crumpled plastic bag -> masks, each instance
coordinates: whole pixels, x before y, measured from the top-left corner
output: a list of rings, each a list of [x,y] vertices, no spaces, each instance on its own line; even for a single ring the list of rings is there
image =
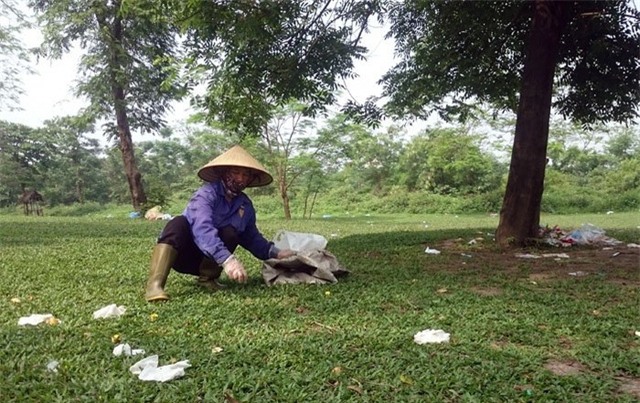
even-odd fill
[[[113,348],[113,355],[116,356],[122,356],[120,355],[129,356],[133,356],[146,353],[145,352],[145,350],[141,349],[132,349],[130,345],[127,343],[123,343],[125,344],[119,344]]]
[[[334,283],[338,282],[338,277],[346,275],[350,272],[340,264],[335,256],[326,250],[305,250],[299,251],[296,255],[283,259],[269,259],[263,262],[262,275],[264,280],[268,286],[279,284],[298,284],[302,283],[313,284],[319,284]]]
[[[348,274],[348,270],[342,266],[334,255],[325,249],[327,244],[326,238],[318,234],[294,232],[280,230],[274,238],[274,245],[280,249],[289,249],[295,251],[296,255],[283,259],[269,259],[263,262],[262,276],[268,286],[279,284],[298,284],[302,283],[315,284],[336,283],[338,277]]]
[[[427,329],[414,334],[414,342],[418,344],[438,343],[449,342],[450,338],[450,334],[445,332],[440,329]]]
[[[58,324],[60,321],[51,314],[33,314],[27,317],[23,317],[19,318],[18,323],[19,326],[25,326],[29,325],[33,326],[37,325],[41,323],[45,323],[53,325]]]
[[[55,360],[51,360],[47,363],[46,367],[47,371],[52,372],[58,372],[59,361]]]
[[[317,234],[286,231],[281,230],[276,235],[273,241],[275,246],[280,249],[289,249],[297,252],[309,250],[324,250],[328,242],[326,238]]]
[[[564,242],[568,242],[572,244],[583,245],[617,245],[622,243],[622,242],[610,237],[606,236],[604,230],[592,224],[584,224],[579,228],[574,230],[565,236],[562,240]]]
[[[132,365],[129,370],[141,380],[146,381],[150,381],[165,382],[184,376],[186,368],[191,367],[188,360],[181,361],[171,364],[158,367],[158,363],[159,359],[158,355],[153,355],[145,358]]]
[[[93,313],[93,319],[101,319],[114,317],[118,317],[122,315],[126,312],[126,308],[123,306],[118,306],[115,304],[111,304],[98,310]]]

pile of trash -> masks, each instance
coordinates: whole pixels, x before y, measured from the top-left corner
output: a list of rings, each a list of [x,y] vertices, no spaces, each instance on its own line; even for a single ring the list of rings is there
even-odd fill
[[[539,236],[549,245],[561,247],[569,247],[574,245],[613,246],[621,244],[622,242],[613,238],[606,236],[604,230],[591,224],[584,224],[580,227],[569,232],[564,231],[557,226],[551,227],[540,227]]]

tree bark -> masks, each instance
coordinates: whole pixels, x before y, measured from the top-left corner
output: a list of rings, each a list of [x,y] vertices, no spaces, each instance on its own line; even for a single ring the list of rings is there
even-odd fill
[[[288,196],[286,183],[284,177],[283,180],[279,183],[281,199],[282,199],[283,206],[285,218],[287,220],[291,220],[290,201]]]
[[[142,181],[142,176],[137,167],[132,139],[126,109],[125,91],[121,82],[118,78],[118,71],[122,70],[121,60],[119,54],[123,36],[121,19],[115,16],[111,31],[112,35],[111,50],[111,88],[116,118],[117,133],[119,140],[119,148],[121,152],[125,171],[129,187],[133,209],[138,211],[147,200]]]
[[[525,245],[528,240],[538,236],[542,195],[543,193],[553,82],[561,35],[569,20],[570,2],[537,0],[526,50],[512,154],[507,185],[496,233],[496,241],[501,247]]]

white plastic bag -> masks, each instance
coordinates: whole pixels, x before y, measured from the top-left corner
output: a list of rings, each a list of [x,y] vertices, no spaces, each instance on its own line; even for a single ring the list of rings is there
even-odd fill
[[[100,319],[116,317],[122,316],[126,312],[126,308],[123,306],[118,306],[115,304],[110,304],[98,310],[93,313],[93,319]]]
[[[427,329],[414,334],[414,342],[418,344],[440,343],[444,343],[449,342],[450,338],[450,334],[441,329]]]
[[[298,252],[308,250],[324,250],[328,242],[326,238],[317,234],[293,232],[281,230],[276,235],[274,238],[274,245],[280,249],[289,249]]]

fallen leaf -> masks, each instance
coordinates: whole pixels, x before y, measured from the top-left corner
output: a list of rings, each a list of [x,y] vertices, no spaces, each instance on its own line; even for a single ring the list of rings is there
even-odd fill
[[[230,392],[226,391],[224,393],[225,402],[230,403],[239,403],[241,402],[233,397],[233,396]]]
[[[111,339],[112,343],[116,344],[121,342],[121,338],[120,334],[115,334],[111,336]]]
[[[212,348],[212,353],[219,353],[223,351],[223,348],[217,346]]]
[[[362,394],[363,392],[362,388],[358,386],[354,385],[351,385],[347,386],[347,389],[351,390],[359,394]]]
[[[151,315],[150,313],[149,319],[150,317],[150,321],[154,321],[158,319],[159,315],[156,313],[152,313]]]
[[[52,317],[49,318],[45,320],[45,322],[47,325],[54,326],[58,325],[61,321],[57,318],[52,316]]]
[[[12,297],[10,301],[15,304],[21,303],[21,300],[19,298],[15,297],[13,299]]]
[[[410,377],[403,374],[401,374],[400,377],[400,381],[405,384],[409,385],[413,385],[414,382]]]
[[[442,294],[448,292],[447,288],[441,288],[436,291],[436,292],[440,294]]]
[[[342,372],[342,368],[338,366],[336,367],[334,367],[331,372],[334,375],[340,375]]]

